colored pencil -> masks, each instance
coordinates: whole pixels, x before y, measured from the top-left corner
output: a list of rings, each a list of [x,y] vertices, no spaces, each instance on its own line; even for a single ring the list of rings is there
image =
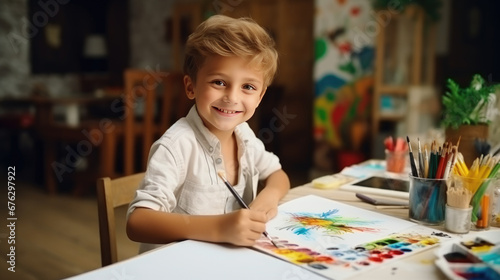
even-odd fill
[[[436,179],[441,179],[443,176],[445,166],[446,162],[446,155],[447,147],[447,143],[445,143],[442,148],[438,163],[437,170],[435,176]]]

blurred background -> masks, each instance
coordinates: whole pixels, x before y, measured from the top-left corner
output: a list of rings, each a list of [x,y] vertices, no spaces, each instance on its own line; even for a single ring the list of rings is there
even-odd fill
[[[124,73],[128,68],[146,71],[150,81],[182,71],[184,41],[197,25],[213,14],[225,14],[234,17],[249,16],[264,27],[275,40],[280,57],[278,74],[250,124],[269,150],[278,155],[294,186],[303,184],[320,175],[339,172],[344,167],[371,159],[384,157],[383,141],[387,136],[427,140],[444,139],[442,96],[447,90],[447,79],[452,79],[463,87],[468,87],[474,74],[482,75],[487,85],[500,83],[499,29],[500,19],[496,14],[500,7],[499,1],[437,0],[433,1],[379,0],[260,0],[248,1],[209,0],[187,1],[165,0],[107,0],[95,1],[73,0],[0,0],[0,157],[3,170],[15,165],[20,214],[30,226],[20,225],[18,241],[32,244],[19,250],[19,266],[24,268],[24,279],[59,279],[99,267],[97,224],[95,205],[95,180],[104,176],[117,177],[124,173],[125,156],[122,126],[126,104],[123,98],[127,92]],[[168,125],[185,114],[190,105],[181,90],[177,89],[174,100],[168,109]],[[496,115],[482,141],[493,148],[500,142],[499,119]],[[137,156],[132,157],[134,172],[143,171],[140,143],[146,143],[137,140]],[[28,269],[44,255],[53,257],[52,261]],[[0,230],[0,247],[3,258],[7,233]],[[132,114],[140,118],[144,112],[144,104],[131,106],[139,111]],[[56,238],[67,238],[65,246],[59,246]],[[68,255],[69,247],[78,248]],[[40,234],[35,233],[39,227],[44,228]],[[134,255],[135,246],[128,253]]]

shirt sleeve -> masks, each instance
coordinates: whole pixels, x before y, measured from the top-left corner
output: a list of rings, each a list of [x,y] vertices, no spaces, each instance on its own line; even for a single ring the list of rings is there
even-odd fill
[[[129,206],[127,216],[137,207],[143,207],[166,212],[172,212],[177,203],[175,193],[178,188],[181,176],[181,172],[183,163],[175,155],[175,149],[168,149],[167,146],[158,141],[151,147],[147,170],[144,178],[136,192],[136,196]]]

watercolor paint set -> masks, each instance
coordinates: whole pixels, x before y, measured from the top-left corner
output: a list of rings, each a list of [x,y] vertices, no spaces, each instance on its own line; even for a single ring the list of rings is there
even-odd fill
[[[263,239],[259,240],[257,246],[270,252],[274,255],[293,263],[303,266],[305,268],[326,276],[338,279],[345,277],[349,277],[355,274],[377,266],[398,260],[403,257],[429,248],[440,243],[443,236],[439,233],[436,235],[425,235],[414,233],[398,234],[370,242],[353,246],[335,246],[316,250],[283,240],[274,240],[278,245],[278,249],[268,241]]]
[[[473,237],[469,237],[443,245],[437,252],[438,258],[435,263],[449,279],[457,280],[480,279],[500,279],[500,231],[494,231],[492,232],[485,232]]]
[[[453,237],[449,234],[404,220],[359,208],[354,207],[335,201],[313,196],[308,196],[291,201],[280,206],[277,217],[268,223],[267,229],[276,246],[266,239],[259,239],[255,248],[329,278],[338,279],[343,279],[382,265],[399,260],[404,257],[429,249],[442,243],[450,241]]]

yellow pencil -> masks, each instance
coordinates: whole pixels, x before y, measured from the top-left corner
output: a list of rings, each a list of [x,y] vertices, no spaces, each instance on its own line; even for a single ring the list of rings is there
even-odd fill
[[[459,152],[458,155],[458,162],[464,174],[465,177],[469,172],[469,171],[464,161],[464,159],[463,154]]]
[[[479,169],[479,160],[477,157],[473,162],[473,163],[468,173],[468,177],[473,178],[477,178]]]

